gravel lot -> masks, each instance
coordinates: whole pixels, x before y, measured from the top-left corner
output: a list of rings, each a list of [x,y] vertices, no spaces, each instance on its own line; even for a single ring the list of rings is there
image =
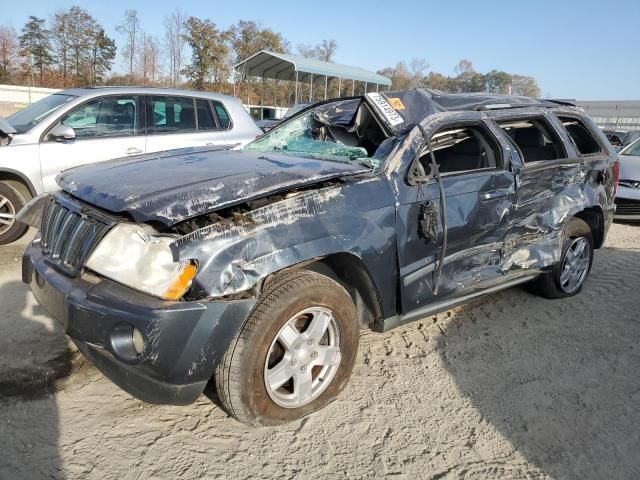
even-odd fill
[[[71,369],[66,340],[54,322],[36,304],[19,280],[20,246],[0,247],[0,452],[0,478],[136,479],[157,478],[330,478],[392,476],[397,478],[640,479],[640,321],[638,314],[640,267],[640,226],[614,225],[604,248],[596,253],[594,268],[582,294],[567,300],[547,301],[516,288],[385,334],[363,333],[353,377],[345,392],[325,410],[296,423],[278,428],[250,429],[232,420],[204,397],[189,407],[152,406],[141,403],[119,390],[86,363],[76,364],[55,395],[31,388],[29,394],[16,395],[14,378],[26,371],[33,379],[31,386]]]

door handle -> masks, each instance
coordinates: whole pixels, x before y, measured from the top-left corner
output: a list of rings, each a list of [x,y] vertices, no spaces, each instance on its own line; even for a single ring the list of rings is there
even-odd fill
[[[126,149],[126,154],[128,155],[132,155],[139,154],[143,153],[142,149],[135,147],[131,147]]]
[[[480,199],[483,200],[491,200],[508,197],[507,196],[511,193],[511,190],[505,189],[501,189],[503,190],[497,190],[486,192],[481,193],[480,195]]]

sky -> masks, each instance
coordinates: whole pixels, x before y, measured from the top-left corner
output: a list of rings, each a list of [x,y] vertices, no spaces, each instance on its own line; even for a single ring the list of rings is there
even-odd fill
[[[252,20],[283,34],[294,50],[298,44],[314,44],[324,39],[335,39],[339,47],[333,61],[375,71],[403,60],[409,62],[414,58],[425,58],[431,70],[451,75],[459,60],[465,58],[473,62],[475,70],[483,73],[493,69],[532,76],[537,80],[543,96],[579,100],[640,100],[640,65],[638,61],[640,0],[619,0],[612,4],[603,0],[539,0],[534,2],[490,0],[431,1],[427,0],[397,0],[386,2],[325,0],[320,2],[265,0],[254,1],[186,0],[164,2],[148,0],[21,0],[12,3],[11,8],[2,8],[1,24],[10,24],[19,30],[30,15],[48,18],[54,11],[78,5],[88,10],[122,46],[122,37],[114,30],[128,8],[137,9],[144,32],[163,38],[163,17],[177,6],[187,14],[209,19],[224,29],[241,19]],[[115,67],[123,72],[123,61],[119,56]]]

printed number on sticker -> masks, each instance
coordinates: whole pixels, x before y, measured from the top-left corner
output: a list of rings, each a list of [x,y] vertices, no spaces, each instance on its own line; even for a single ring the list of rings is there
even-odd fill
[[[399,115],[397,111],[391,107],[391,106],[384,97],[380,93],[372,92],[367,94],[369,98],[379,109],[383,115],[390,125],[395,126],[400,124],[404,122],[403,118]]]

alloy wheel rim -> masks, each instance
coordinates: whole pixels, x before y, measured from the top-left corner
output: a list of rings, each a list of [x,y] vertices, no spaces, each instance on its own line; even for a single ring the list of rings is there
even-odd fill
[[[589,269],[591,256],[590,245],[586,238],[579,237],[574,239],[565,254],[561,270],[560,279],[560,285],[563,291],[567,293],[572,293],[579,289],[585,279]]]
[[[9,199],[1,195],[0,196],[0,234],[3,234],[11,228],[15,222],[16,214],[14,205],[9,201]]]
[[[264,379],[266,389],[271,399],[280,406],[286,408],[296,408],[306,405],[320,396],[332,381],[339,367],[341,359],[339,328],[331,310],[323,307],[312,307],[301,311],[289,319],[278,332],[269,349],[265,360]]]

